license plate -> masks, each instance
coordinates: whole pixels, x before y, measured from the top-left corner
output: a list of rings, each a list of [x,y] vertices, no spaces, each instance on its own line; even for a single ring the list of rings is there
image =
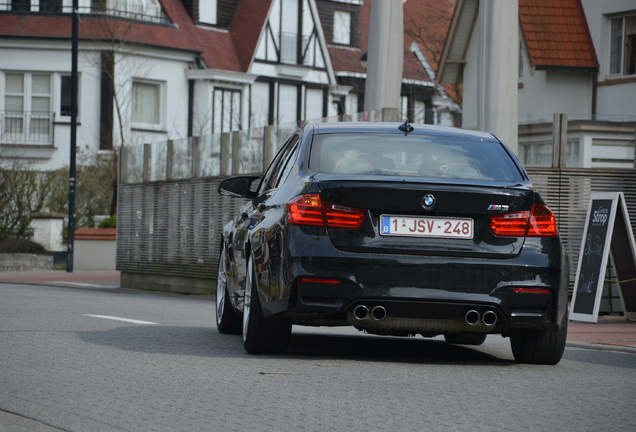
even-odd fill
[[[469,218],[449,218],[382,215],[381,219],[380,234],[384,236],[397,236],[448,238],[473,239],[473,220]]]

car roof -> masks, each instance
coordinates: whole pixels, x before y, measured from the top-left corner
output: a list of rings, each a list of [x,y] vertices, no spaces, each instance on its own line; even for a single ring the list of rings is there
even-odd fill
[[[350,133],[394,133],[400,134],[405,133],[397,128],[401,123],[379,122],[335,122],[333,123],[316,123],[312,125],[315,134]],[[485,132],[441,126],[424,124],[410,124],[414,129],[408,134],[421,135],[426,135],[449,136],[453,137],[494,141],[498,141],[492,134]]]

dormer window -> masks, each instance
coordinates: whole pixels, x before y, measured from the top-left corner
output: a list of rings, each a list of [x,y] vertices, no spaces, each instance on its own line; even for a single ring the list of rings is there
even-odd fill
[[[217,0],[207,0],[205,1],[199,1],[199,22],[205,24],[216,25],[218,17],[217,16]]]

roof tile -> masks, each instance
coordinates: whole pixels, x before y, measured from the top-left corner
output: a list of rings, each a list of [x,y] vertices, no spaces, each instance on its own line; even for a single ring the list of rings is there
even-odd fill
[[[519,0],[519,12],[528,52],[534,66],[538,68],[553,67],[559,67],[595,69],[599,66],[583,9],[580,0]],[[574,42],[579,41],[578,46]]]

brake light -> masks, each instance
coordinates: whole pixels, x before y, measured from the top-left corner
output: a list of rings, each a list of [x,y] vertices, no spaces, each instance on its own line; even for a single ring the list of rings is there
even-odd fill
[[[335,204],[328,202],[322,200],[319,194],[306,194],[294,198],[288,205],[288,217],[291,224],[300,225],[307,225],[356,229],[363,225],[365,218],[364,211],[360,209]]]
[[[543,236],[550,237],[558,235],[555,216],[552,211],[546,206],[542,204],[534,203],[530,211],[517,212],[493,216],[491,217],[490,226],[492,232],[498,236],[535,237]]]
[[[288,205],[288,214],[290,223],[298,225],[324,225],[324,217],[322,211],[322,205],[320,196],[316,194],[317,195],[304,195],[294,198]]]
[[[341,280],[331,279],[318,278],[306,277],[301,277],[300,279],[299,277],[299,282],[304,283],[309,283],[328,284],[339,284]]]
[[[540,288],[527,288],[515,287],[517,288],[512,288],[512,291],[516,293],[521,293],[540,294],[550,294],[551,290],[550,289]]]

